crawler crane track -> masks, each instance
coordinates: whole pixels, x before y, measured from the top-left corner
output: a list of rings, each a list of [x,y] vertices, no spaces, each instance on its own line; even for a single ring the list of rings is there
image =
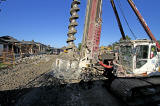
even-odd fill
[[[124,99],[122,100],[128,103],[126,104],[133,105],[139,105],[158,102],[160,101],[160,77],[156,76],[153,77],[135,78],[118,78],[113,81],[111,85],[111,89],[114,94],[122,99]]]

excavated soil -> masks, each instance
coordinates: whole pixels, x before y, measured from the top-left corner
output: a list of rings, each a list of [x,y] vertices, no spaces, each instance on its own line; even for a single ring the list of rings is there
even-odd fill
[[[54,74],[55,74],[53,64],[54,64],[57,57],[58,56],[49,55],[46,55],[42,56],[38,56],[32,57],[17,61],[17,65],[15,67],[6,69],[0,71],[0,106],[123,106],[124,104],[116,98],[111,94],[107,88],[107,80],[102,80],[83,82],[85,81],[78,81],[75,83],[69,83],[63,79],[56,78]]]

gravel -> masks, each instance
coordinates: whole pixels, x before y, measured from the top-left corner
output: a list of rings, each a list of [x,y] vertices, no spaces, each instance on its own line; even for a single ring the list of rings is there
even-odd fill
[[[55,60],[56,56],[52,55],[41,55],[43,56],[38,56],[28,57],[17,61],[15,66],[12,68],[5,69],[1,71],[0,72],[0,91],[7,90],[11,90],[20,88],[24,88],[30,81],[34,80],[34,79],[42,74],[49,72],[52,68],[52,65]]]

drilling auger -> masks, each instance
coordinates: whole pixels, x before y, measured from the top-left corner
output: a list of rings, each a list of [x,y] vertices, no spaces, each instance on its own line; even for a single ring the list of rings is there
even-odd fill
[[[72,5],[71,3],[71,8],[70,12],[71,16],[69,20],[70,21],[69,28],[68,26],[69,31],[67,35],[68,35],[67,44],[68,42],[67,50],[73,50],[75,47],[74,40],[76,40],[75,36],[74,36],[77,32],[78,31],[74,28],[79,24],[76,22],[76,19],[80,18],[79,17],[77,13],[80,9],[79,9],[78,5],[80,4],[80,1],[76,0],[73,0]]]
[[[79,63],[79,59],[80,57],[78,53],[77,52],[77,48],[74,43],[74,39],[75,41],[76,39],[74,35],[78,32],[77,31],[75,27],[79,24],[76,21],[79,17],[77,13],[80,9],[78,6],[80,3],[81,2],[77,0],[73,0],[73,2],[72,2],[70,11],[71,17],[69,19],[70,23],[68,27],[69,30],[67,36],[68,34],[68,38],[66,42],[68,43],[68,47],[67,45],[66,50],[68,52],[62,53],[60,54],[56,61],[55,67],[56,67],[54,71],[55,72],[55,76],[58,78],[62,78],[71,82],[75,80],[78,81],[80,80],[78,80],[80,76]]]

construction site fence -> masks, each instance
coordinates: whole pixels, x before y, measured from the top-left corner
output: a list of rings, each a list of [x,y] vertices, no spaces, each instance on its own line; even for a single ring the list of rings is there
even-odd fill
[[[16,56],[14,52],[3,52],[1,53],[0,54],[0,63],[7,64],[8,65],[15,64],[15,62]]]
[[[0,63],[6,64],[9,65],[14,65],[16,60],[18,60],[22,58],[34,56],[46,54],[53,55],[51,54],[56,55],[60,54],[60,51],[56,51],[55,53],[55,51],[49,52],[42,52],[33,54],[27,53],[15,53],[11,51],[12,52],[0,52]]]

